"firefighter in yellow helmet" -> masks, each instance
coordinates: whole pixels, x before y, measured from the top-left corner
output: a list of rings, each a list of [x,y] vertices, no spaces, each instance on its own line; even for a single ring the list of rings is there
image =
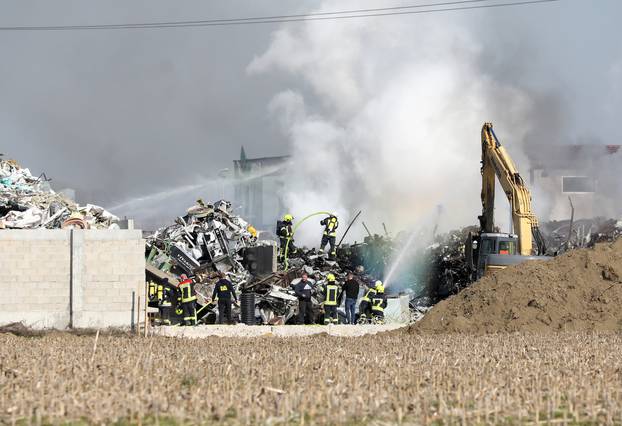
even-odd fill
[[[321,220],[320,224],[324,226],[324,230],[320,246],[320,251],[323,251],[326,245],[330,244],[329,258],[334,259],[336,256],[336,231],[339,225],[337,217],[333,215],[331,215]]]
[[[358,323],[363,324],[368,323],[371,319],[371,308],[372,300],[376,293],[375,287],[374,285],[370,285],[361,300],[359,307],[359,316]]]
[[[290,214],[284,214],[283,219],[277,222],[277,234],[279,238],[280,247],[279,254],[279,260],[284,262],[285,256],[285,251],[287,246],[288,255],[294,253],[296,249],[293,238],[293,216]]]
[[[384,310],[387,305],[387,299],[386,297],[383,283],[380,281],[376,281],[375,286],[375,293],[371,299],[371,309],[373,321],[375,323],[384,323]]]
[[[324,325],[333,324],[338,324],[338,320],[337,307],[341,304],[342,294],[342,289],[337,283],[334,274],[329,273],[326,278],[327,281],[322,290],[324,297],[323,307],[324,307]]]

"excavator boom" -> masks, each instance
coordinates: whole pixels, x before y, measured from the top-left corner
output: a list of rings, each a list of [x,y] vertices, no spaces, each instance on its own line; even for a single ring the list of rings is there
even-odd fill
[[[482,128],[481,136],[482,152],[482,190],[481,194],[482,206],[482,215],[479,217],[481,232],[486,233],[495,233],[494,219],[495,177],[498,179],[510,205],[514,230],[518,237],[518,251],[521,256],[529,256],[533,254],[545,254],[544,241],[539,231],[537,218],[532,210],[530,193],[511,158],[494,133],[492,123],[485,123]],[[535,253],[533,252],[535,240]]]

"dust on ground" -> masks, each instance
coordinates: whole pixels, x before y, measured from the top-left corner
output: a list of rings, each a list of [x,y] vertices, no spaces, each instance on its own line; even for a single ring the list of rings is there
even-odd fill
[[[458,294],[439,303],[418,323],[408,330],[414,333],[446,333],[450,332],[487,333],[525,331],[539,332],[556,331],[622,331],[622,240],[611,243],[597,244],[594,248],[574,250],[548,261],[534,261],[512,266],[483,278]]]

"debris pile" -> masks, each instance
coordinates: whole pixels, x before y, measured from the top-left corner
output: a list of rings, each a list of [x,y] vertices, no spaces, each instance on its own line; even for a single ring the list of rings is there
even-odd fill
[[[90,204],[80,206],[63,195],[52,190],[47,179],[42,175],[38,177],[33,176],[29,169],[20,167],[18,163],[13,160],[0,160],[0,229],[8,228],[12,229],[57,228],[102,229],[118,228],[117,223],[119,219],[101,207]]]
[[[213,323],[216,317],[215,306],[211,298],[214,286],[222,273],[230,280],[238,294],[249,292],[255,293],[255,304],[264,322],[288,321],[294,314],[297,299],[289,287],[288,274],[277,273],[276,262],[276,246],[273,241],[257,241],[257,231],[246,221],[232,212],[230,202],[222,200],[212,203],[206,203],[202,200],[198,200],[196,205],[189,208],[185,216],[177,218],[172,225],[160,229],[146,238],[147,277],[152,281],[161,282],[166,278],[173,288],[182,274],[193,277],[199,306],[199,319],[204,322]],[[234,316],[238,315],[239,311],[234,311]]]
[[[560,254],[567,251],[580,248],[593,247],[595,243],[604,242],[612,242],[619,238],[622,234],[622,221],[598,217],[591,219],[582,219],[573,221],[567,220],[546,222],[540,226],[546,241],[549,254],[553,255]]]
[[[622,312],[619,308],[622,303],[622,238],[614,242],[597,244],[591,248],[572,250],[549,261],[533,261],[511,266],[490,276],[486,276],[458,294],[435,305],[425,317],[411,328],[412,332],[440,333],[453,332],[486,333],[528,331],[620,331],[622,326]]]
[[[330,259],[328,255],[315,249],[295,249],[288,260],[287,268],[282,264],[277,264],[277,248],[275,242],[258,240],[257,233],[251,225],[231,211],[231,203],[222,200],[215,203],[207,203],[199,199],[197,204],[188,209],[185,216],[177,218],[172,225],[160,229],[146,238],[147,277],[151,281],[163,284],[165,278],[173,289],[183,274],[193,278],[197,295],[199,320],[204,323],[214,323],[217,308],[211,299],[214,286],[222,273],[231,281],[237,293],[254,293],[256,318],[263,324],[285,324],[295,322],[298,302],[293,288],[298,282],[303,273],[307,274],[312,287],[312,304],[316,318],[320,317],[322,297],[320,289],[327,281],[327,275],[332,272],[340,283],[344,281],[348,272],[354,273],[362,284],[369,284],[382,277],[385,269],[394,255],[395,243],[389,238],[374,235],[365,239],[364,243],[350,245],[344,244],[337,251],[336,259]],[[240,313],[239,309],[234,309],[234,318]],[[345,316],[345,312],[339,312],[340,316]]]
[[[478,227],[471,226],[434,236],[434,242],[415,254],[414,266],[416,273],[416,281],[423,290],[421,294],[423,298],[422,303],[428,306],[436,302],[460,291],[470,284],[470,272],[465,259],[465,243],[469,234],[478,232]]]
[[[147,238],[148,263],[152,264],[162,271],[167,272],[171,271],[178,275],[183,273],[192,275],[207,271],[211,268],[215,271],[244,275],[241,279],[246,279],[245,270],[241,263],[242,258],[239,254],[242,249],[255,245],[257,233],[249,224],[239,217],[230,213],[231,203],[224,201],[220,201],[214,204],[207,204],[199,199],[198,204],[188,209],[186,216],[178,217],[172,225],[159,229]]]

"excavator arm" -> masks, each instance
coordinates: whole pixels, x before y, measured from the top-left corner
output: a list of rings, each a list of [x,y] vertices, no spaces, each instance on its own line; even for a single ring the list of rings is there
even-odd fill
[[[514,231],[518,236],[519,253],[524,256],[531,256],[535,240],[536,254],[544,254],[546,249],[538,226],[538,222],[531,206],[531,195],[511,158],[494,133],[492,123],[485,123],[482,128],[481,136],[482,148],[482,190],[481,194],[482,206],[482,215],[479,216],[481,232],[495,232],[494,223],[495,175],[498,179],[500,184],[508,199],[511,208]]]

